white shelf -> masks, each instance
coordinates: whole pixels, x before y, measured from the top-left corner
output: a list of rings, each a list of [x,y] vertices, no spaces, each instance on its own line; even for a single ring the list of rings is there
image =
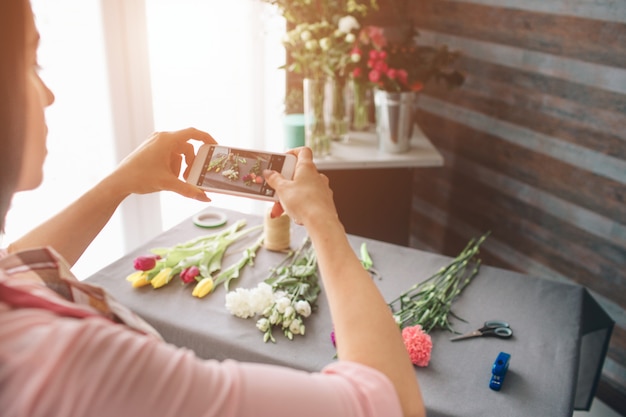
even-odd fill
[[[399,168],[432,167],[442,166],[444,161],[441,155],[419,127],[415,125],[410,150],[404,153],[387,153],[379,150],[376,132],[350,132],[347,142],[331,142],[331,154],[325,157],[315,158],[315,164],[319,170],[371,169],[380,168]]]

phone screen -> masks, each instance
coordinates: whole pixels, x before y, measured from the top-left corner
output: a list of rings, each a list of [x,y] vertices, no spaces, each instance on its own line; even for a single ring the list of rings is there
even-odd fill
[[[210,147],[205,160],[196,185],[200,187],[214,188],[233,191],[262,196],[273,197],[276,191],[266,184],[262,174],[264,169],[270,169],[281,173],[285,159],[285,155],[254,151],[240,150],[218,145]]]

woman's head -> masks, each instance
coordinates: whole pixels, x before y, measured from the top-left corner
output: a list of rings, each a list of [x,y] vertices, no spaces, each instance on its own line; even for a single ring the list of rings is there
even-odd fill
[[[13,194],[18,191],[36,188],[42,181],[42,168],[46,153],[45,143],[47,132],[43,110],[54,101],[54,96],[38,76],[37,49],[39,36],[34,23],[34,18],[28,0],[1,0],[0,5],[0,231],[4,229],[4,222]]]

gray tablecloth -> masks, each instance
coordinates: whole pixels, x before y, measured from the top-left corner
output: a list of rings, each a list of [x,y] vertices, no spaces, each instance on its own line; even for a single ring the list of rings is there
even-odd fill
[[[605,355],[613,323],[584,287],[541,279],[483,265],[479,274],[453,304],[453,311],[468,322],[454,321],[455,329],[464,332],[480,327],[485,320],[498,319],[508,321],[515,332],[511,339],[477,338],[450,343],[451,332],[432,331],[433,349],[429,367],[415,369],[430,417],[445,416],[571,416],[574,408],[585,409],[590,405]],[[154,326],[168,342],[192,349],[202,358],[233,359],[284,365],[311,371],[319,370],[333,360],[335,352],[330,340],[332,324],[323,290],[319,299],[319,309],[306,322],[306,335],[290,341],[275,330],[276,344],[262,342],[262,332],[256,329],[255,320],[235,318],[225,308],[223,286],[203,299],[191,297],[191,288],[173,282],[157,291],[148,286],[134,290],[124,278],[133,271],[133,259],[155,247],[169,247],[203,234],[213,233],[215,229],[200,229],[188,219],[150,241],[88,278],[87,282],[100,285]],[[413,284],[427,278],[452,259],[443,256],[355,236],[349,236],[356,253],[364,240],[382,278],[375,280],[385,298],[389,302]],[[260,249],[253,267],[246,267],[239,279],[231,284],[231,289],[238,287],[251,288],[268,276],[269,270],[283,259],[284,255]],[[511,354],[510,367],[501,391],[491,391],[488,386],[493,362],[501,351]],[[249,226],[262,223],[262,218],[222,209],[229,218],[226,227],[245,217]],[[229,265],[240,256],[240,250],[252,242],[230,248],[223,265]],[[305,236],[304,228],[292,226],[292,247],[298,247]]]

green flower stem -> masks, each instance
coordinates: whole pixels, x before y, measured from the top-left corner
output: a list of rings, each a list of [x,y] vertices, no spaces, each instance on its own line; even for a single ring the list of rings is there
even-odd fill
[[[223,282],[227,292],[229,289],[229,284],[233,279],[238,278],[241,270],[248,264],[253,265],[256,254],[259,249],[262,245],[264,240],[264,235],[262,235],[253,245],[243,251],[242,258],[237,262],[232,265],[218,274],[214,281],[215,287]]]
[[[368,102],[366,98],[367,92],[367,87],[363,81],[352,80],[353,92],[353,115],[352,128],[358,131],[367,130],[369,127],[369,115]]]
[[[317,271],[317,258],[313,246],[308,235],[304,240],[302,245],[294,252],[290,253],[277,267],[273,269],[270,276],[264,281],[272,287],[274,291],[283,291],[288,294],[292,300],[306,300],[314,309],[320,290],[319,281]]]
[[[330,150],[330,137],[327,135],[324,114],[325,80],[324,78],[321,79],[309,79],[304,81],[308,84],[305,89],[305,114],[307,114],[306,121],[306,144],[312,151],[315,156],[320,156],[327,155]]]
[[[346,115],[346,104],[345,99],[346,81],[346,77],[340,76],[335,76],[328,80],[331,86],[332,112],[329,116],[329,134],[331,138],[337,140],[341,139],[348,134],[348,121]]]
[[[437,328],[455,332],[450,323],[449,316],[458,317],[451,310],[452,303],[456,298],[478,273],[482,261],[476,258],[480,246],[489,234],[489,232],[478,239],[472,239],[458,256],[448,265],[442,268],[428,279],[414,285],[388,304],[398,325],[402,328],[419,324],[427,334],[432,330]]]
[[[221,269],[223,257],[228,247],[242,237],[254,231],[260,230],[263,226],[259,225],[241,230],[240,229],[246,225],[246,219],[241,219],[225,230],[208,235],[201,236],[184,243],[178,244],[169,248],[156,248],[151,250],[151,252],[162,257],[156,263],[155,267],[149,271],[147,280],[150,280],[160,272],[163,268],[172,268],[170,276],[174,276],[190,266],[195,265],[199,268],[201,277],[209,277],[215,272]]]

